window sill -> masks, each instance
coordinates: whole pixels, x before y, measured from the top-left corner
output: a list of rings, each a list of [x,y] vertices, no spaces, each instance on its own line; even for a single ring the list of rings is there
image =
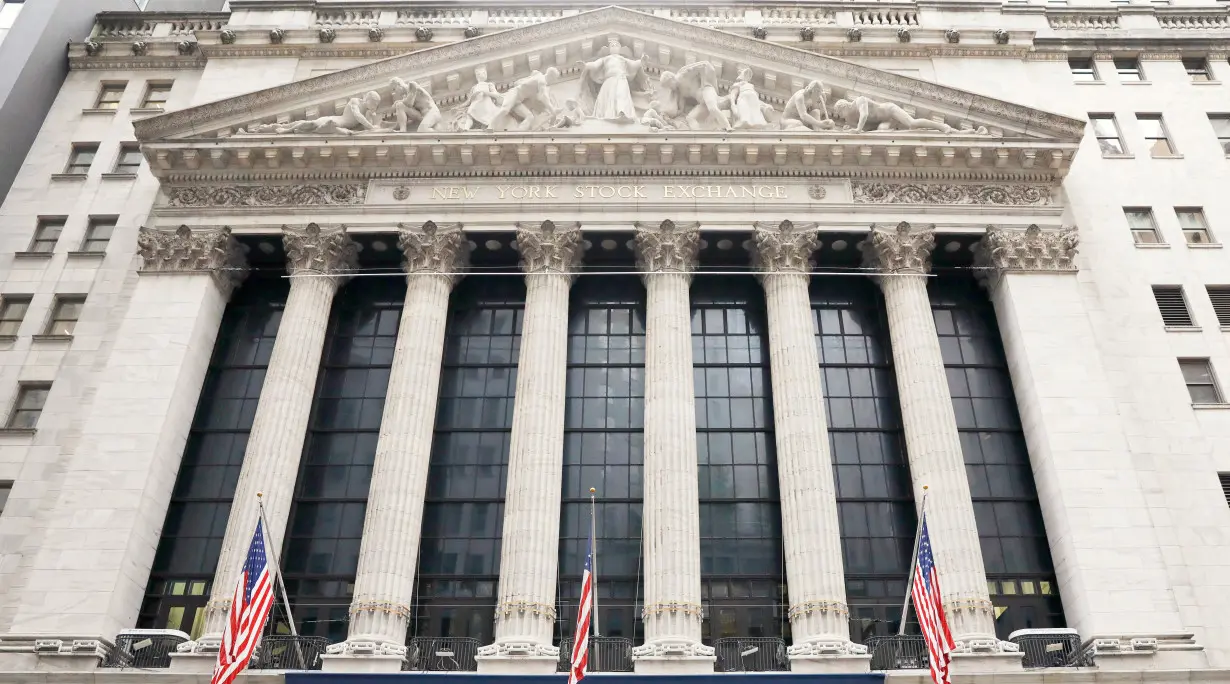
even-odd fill
[[[37,342],[54,343],[71,342],[74,336],[70,335],[38,334],[31,337],[32,341]]]
[[[134,180],[137,178],[137,174],[133,173],[103,173],[100,177],[104,180]]]
[[[32,436],[36,434],[36,428],[7,428],[0,428],[0,436],[6,435],[19,436]]]
[[[100,258],[105,257],[106,253],[105,251],[71,251],[66,254],[71,258]]]
[[[1190,249],[1220,249],[1225,246],[1221,243],[1187,243],[1187,247]]]
[[[1106,82],[1101,80],[1095,80],[1091,81],[1073,81],[1074,85],[1105,85]]]
[[[56,181],[83,181],[87,179],[87,174],[81,173],[58,173],[51,175],[51,180]]]
[[[1120,85],[1151,85],[1151,81],[1140,80],[1142,81],[1120,81]]]
[[[113,115],[117,113],[118,109],[102,108],[86,108],[82,110],[82,114],[87,115],[99,115],[106,114]]]
[[[1133,159],[1135,158],[1133,154],[1103,154],[1101,158],[1108,159]]]
[[[1230,403],[1206,404],[1193,403],[1192,408],[1196,410],[1226,410],[1230,409]]]
[[[18,339],[18,335],[0,335],[0,343],[9,343],[14,342]]]
[[[1139,249],[1169,249],[1171,245],[1164,243],[1135,243],[1135,247]]]
[[[163,114],[166,110],[162,108],[134,108],[130,110],[130,114],[136,115],[137,114]]]
[[[1167,332],[1187,333],[1194,332],[1200,332],[1201,328],[1198,326],[1164,326],[1164,330]]]
[[[52,252],[19,251],[14,253],[14,257],[21,259],[50,259],[54,256]]]
[[[1152,155],[1152,159],[1182,159],[1185,157],[1180,154],[1174,154],[1170,155]]]
[[[1196,85],[1199,86],[1203,85],[1214,86],[1218,86],[1222,84],[1222,81],[1212,80],[1207,81],[1191,81],[1192,85]]]

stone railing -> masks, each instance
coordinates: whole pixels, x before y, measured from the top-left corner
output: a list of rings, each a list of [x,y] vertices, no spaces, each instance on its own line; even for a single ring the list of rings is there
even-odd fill
[[[855,25],[882,26],[920,26],[918,12],[911,9],[866,9],[853,12]]]
[[[782,8],[764,8],[763,13],[763,24],[773,26],[813,26],[832,25],[836,24],[836,14],[832,9],[822,8],[807,8],[786,7]]]
[[[474,11],[462,9],[406,9],[397,11],[396,26],[467,26],[474,23]]]
[[[366,9],[360,10],[338,9],[318,10],[316,14],[316,26],[321,27],[335,28],[368,27],[378,25],[381,19],[379,11]]]
[[[1158,12],[1157,17],[1159,25],[1162,29],[1191,30],[1225,29],[1230,28],[1230,15],[1225,10],[1195,12],[1190,11],[1176,12]]]
[[[180,40],[191,36],[197,31],[213,31],[220,30],[226,26],[229,14],[224,12],[212,13],[153,13],[103,12],[98,15],[90,38],[96,41],[124,41],[157,39]]]
[[[1047,13],[1047,19],[1051,28],[1058,30],[1104,30],[1120,28],[1119,16],[1118,12],[1064,12],[1062,13]]]

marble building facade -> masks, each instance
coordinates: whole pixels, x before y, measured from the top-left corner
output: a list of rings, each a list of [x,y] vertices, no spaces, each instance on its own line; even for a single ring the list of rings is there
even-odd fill
[[[0,681],[196,681],[210,668],[261,498],[301,631],[329,639],[326,671],[400,671],[413,636],[477,638],[479,672],[554,673],[569,628],[590,486],[598,486],[608,634],[629,638],[637,673],[712,673],[718,638],[781,638],[792,672],[868,672],[867,637],[895,632],[917,508],[924,496],[961,673],[976,681],[1230,681],[1230,416],[1229,281],[1224,250],[1230,134],[1230,14],[1224,4],[963,2],[531,7],[233,0],[227,13],[100,14],[91,34],[67,47],[71,71],[0,213],[0,480],[9,483],[0,526]],[[120,632],[131,628],[181,629],[186,637],[165,671],[101,670]],[[1025,669],[1011,630],[1072,628],[1094,659],[1083,668]]]

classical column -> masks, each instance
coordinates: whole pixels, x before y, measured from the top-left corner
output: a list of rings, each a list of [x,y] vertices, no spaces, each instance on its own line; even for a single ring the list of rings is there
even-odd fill
[[[765,291],[768,319],[774,428],[776,442],[783,538],[793,640],[788,652],[795,672],[868,670],[869,662],[864,646],[850,642],[838,513],[822,385],[808,285],[812,254],[819,246],[814,224],[798,227],[785,220],[779,226],[757,225],[753,258]]]
[[[416,571],[448,311],[450,291],[468,262],[468,244],[458,223],[440,227],[429,221],[419,231],[402,227],[399,238],[407,274],[407,291],[391,368],[369,492],[347,641],[330,647],[324,666],[326,670],[399,671],[406,651],[405,644]]]
[[[256,493],[262,492],[268,526],[265,543],[280,555],[309,418],[334,293],[356,264],[357,249],[342,229],[323,230],[314,222],[302,229],[283,227],[283,237],[291,277],[289,292],[256,409],[207,606],[204,633],[194,649],[199,653],[216,653],[235,586],[255,528],[258,514]]]
[[[22,558],[9,594],[10,635],[0,636],[0,668],[7,672],[95,668],[108,640],[135,624],[168,505],[227,300],[245,272],[244,258],[228,229],[193,230],[183,225],[173,232],[141,228],[136,248],[144,263],[118,306],[123,312],[115,330],[105,334],[102,323],[81,322],[73,348],[108,339],[94,395],[69,378],[52,386],[52,399],[67,407],[76,393],[84,414],[58,487],[43,493],[27,491],[40,486],[18,479],[9,506],[31,510],[27,496],[45,497],[50,514],[42,528],[32,535],[38,546],[8,549]],[[36,658],[33,636],[45,640]],[[38,658],[59,660],[57,664],[35,663]],[[103,292],[99,306],[107,307],[109,295]]]
[[[479,649],[479,672],[555,673],[559,648],[552,645],[557,581],[566,389],[567,332],[569,290],[582,255],[581,231],[577,223],[564,227],[545,220],[540,227],[518,224],[516,239],[527,290],[516,386],[502,537],[502,548],[494,643]]]
[[[1185,669],[1205,666],[1205,656],[1187,635],[1162,550],[1164,538],[1148,515],[1124,515],[1125,511],[1148,512],[1151,483],[1131,465],[1137,460],[1127,436],[1143,429],[1125,424],[1120,407],[1124,399],[1112,384],[1097,330],[1076,268],[1078,233],[1073,227],[1058,230],[990,228],[976,252],[976,260],[994,306],[1034,476],[1068,625],[1078,630],[1084,639],[1096,639],[1099,669]],[[1209,501],[1212,507],[1225,506],[1215,478],[1193,477],[1185,482],[1190,499]],[[1130,587],[1135,600],[1123,601],[1122,587]],[[1204,462],[1183,454],[1198,470]],[[1145,383],[1151,393],[1166,392],[1153,384]],[[1141,642],[1156,638],[1156,647],[1141,646]],[[1148,449],[1153,440],[1141,438],[1137,441]]]
[[[689,288],[692,272],[698,264],[699,236],[697,224],[678,226],[668,220],[657,226],[637,224],[635,243],[638,262],[647,290],[644,432],[644,497],[643,514],[645,643],[633,649],[637,673],[689,673],[712,672],[714,649],[701,643],[702,622],[697,449]]]
[[[934,240],[933,227],[913,228],[904,221],[894,229],[874,228],[862,246],[867,266],[882,272],[876,279],[884,295],[907,450],[916,501],[921,502],[924,484],[929,486],[926,511],[935,560],[940,574],[946,614],[960,653],[996,654],[1017,648],[995,638],[994,609],[989,598],[985,570],[954,410],[927,290],[927,280]],[[1004,665],[1020,667],[1019,655],[1006,657]]]

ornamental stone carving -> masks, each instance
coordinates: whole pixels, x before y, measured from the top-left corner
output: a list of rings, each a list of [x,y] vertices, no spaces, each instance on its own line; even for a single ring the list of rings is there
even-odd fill
[[[636,223],[635,250],[639,270],[650,273],[667,272],[690,273],[698,266],[700,245],[698,223],[678,225],[669,219],[656,226],[640,223]]]
[[[892,230],[875,225],[866,239],[859,246],[863,253],[865,267],[877,270],[883,273],[904,274],[904,273],[925,274],[929,272],[931,264],[931,254],[935,243],[934,226],[913,227],[907,222],[901,222]]]
[[[357,245],[346,235],[344,226],[329,230],[325,230],[315,223],[310,223],[302,229],[283,226],[283,241],[286,249],[288,269],[292,275],[308,274],[343,275],[355,269],[357,265]]]
[[[420,42],[429,42],[433,39],[434,34],[431,28],[419,26],[421,27],[416,28],[415,33],[416,40]]]
[[[800,37],[803,42],[810,42],[814,40],[815,34],[815,29],[809,26],[805,26],[800,29]]]
[[[752,253],[753,267],[764,273],[809,273],[812,266],[812,254],[821,246],[816,231],[816,224],[812,223],[797,225],[787,219],[778,224],[755,223],[756,231],[753,236],[755,248]]]
[[[148,43],[141,41],[136,41],[131,44],[131,51],[134,56],[146,56],[148,49]]]
[[[861,29],[856,27],[848,29],[846,34],[849,42],[861,42],[863,33]]]
[[[420,229],[416,230],[403,224],[399,226],[399,244],[404,255],[404,269],[408,274],[425,273],[435,273],[447,278],[455,284],[463,276],[459,274],[467,268],[469,261],[469,245],[461,229],[461,224],[457,223],[439,226],[432,221],[427,221]]]
[[[482,30],[480,28],[473,26],[467,26],[463,33],[464,37],[468,39],[477,37],[482,34]]]
[[[280,28],[274,28],[269,31],[269,39],[272,44],[281,44],[285,37],[285,31]]]
[[[1005,185],[917,183],[907,184],[854,181],[852,185],[853,202],[858,203],[883,204],[899,204],[995,205],[1008,206],[1045,206],[1053,203],[1053,191],[1048,185],[1014,184]]]
[[[384,31],[381,27],[375,26],[368,29],[369,42],[382,42],[384,35]]]
[[[84,43],[84,47],[85,51],[88,56],[96,56],[102,51],[102,43],[91,40]]]
[[[1044,272],[1065,271],[1076,271],[1075,257],[1078,251],[1079,237],[1075,227],[1065,227],[1060,230],[1044,231],[1036,225],[1031,225],[1024,230],[1017,230],[988,226],[986,234],[980,242],[975,252],[975,264],[991,273],[1010,271]]]
[[[234,31],[230,29],[225,29],[220,32],[219,37],[221,43],[227,45],[234,44],[236,39],[236,35]]]
[[[767,29],[762,26],[757,26],[752,28],[752,36],[760,40],[765,40],[767,37]]]
[[[319,30],[318,35],[320,43],[332,43],[336,37],[336,31],[332,28],[327,27]]]
[[[996,44],[1004,45],[1008,44],[1010,36],[1009,31],[1002,29],[997,29],[993,34]]]
[[[165,231],[143,227],[139,230],[137,242],[138,253],[142,259],[141,273],[210,273],[225,297],[241,282],[247,273],[246,260],[229,227],[194,231],[186,225],[182,225],[174,231]]]
[[[953,28],[945,31],[944,35],[947,42],[951,44],[955,44],[959,43],[961,38],[960,33],[957,29]]]
[[[911,33],[909,29],[904,27],[897,30],[897,37],[900,43],[909,43],[911,40]]]
[[[177,50],[180,55],[188,56],[194,54],[198,46],[197,42],[190,40],[184,40],[177,43]]]
[[[566,273],[575,274],[580,265],[583,249],[583,242],[579,223],[573,223],[557,227],[554,222],[547,220],[538,226],[522,223],[517,224],[516,248],[521,255],[521,267],[525,273]]]
[[[365,186],[361,184],[321,184],[319,185],[262,186],[206,186],[172,187],[167,189],[168,205],[174,207],[212,207],[346,205],[363,204],[365,195]]]

